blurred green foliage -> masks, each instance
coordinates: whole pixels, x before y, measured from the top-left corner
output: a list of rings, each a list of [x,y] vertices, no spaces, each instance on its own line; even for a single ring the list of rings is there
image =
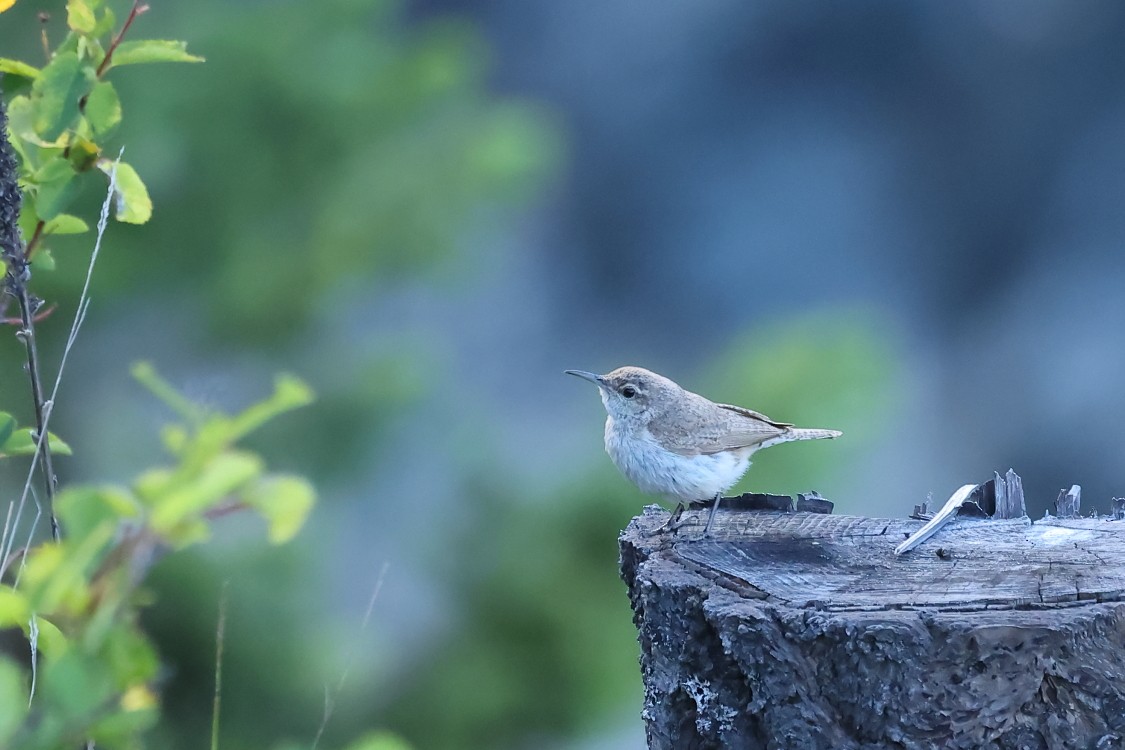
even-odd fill
[[[34,454],[38,448],[34,429],[29,427],[19,428],[14,417],[4,412],[0,412],[0,459],[15,456],[29,456]],[[48,444],[53,453],[60,455],[72,455],[70,446],[53,434],[48,432]]]
[[[637,494],[603,468],[547,497],[533,499],[496,479],[502,472],[481,472],[464,490],[473,510],[473,521],[465,525],[459,541],[445,552],[441,574],[464,624],[430,652],[427,659],[406,681],[389,710],[390,721],[419,746],[439,750],[469,747],[522,747],[537,737],[579,737],[606,730],[627,706],[641,704],[636,636],[628,601],[618,575],[616,534],[639,508]],[[435,722],[430,713],[417,711],[418,705],[449,706]]]
[[[803,427],[838,429],[845,434],[834,441],[812,441],[774,447],[755,454],[752,468],[731,493],[747,491],[789,494],[817,489],[837,503],[837,512],[849,512],[829,490],[831,477],[844,473],[849,464],[859,461],[896,409],[896,387],[900,381],[895,353],[887,341],[887,324],[876,317],[861,312],[832,311],[805,314],[753,329],[731,344],[707,369],[704,393],[715,400],[749,406],[771,417]]]
[[[188,4],[157,4],[151,20],[166,23],[209,59],[204,71],[167,69],[164,87],[144,91],[145,114],[120,131],[132,157],[152,168],[152,190],[175,197],[163,203],[161,219],[126,239],[130,249],[107,261],[105,274],[121,287],[162,279],[207,292],[206,315],[218,340],[284,347],[337,294],[357,293],[356,281],[433,273],[457,253],[462,237],[495,206],[518,203],[556,159],[557,144],[544,116],[527,104],[498,100],[484,90],[487,51],[471,27],[452,20],[407,27],[399,3],[382,0],[324,0],[317,2],[226,3],[207,0]],[[138,78],[123,77],[120,85],[123,99],[146,85]]]

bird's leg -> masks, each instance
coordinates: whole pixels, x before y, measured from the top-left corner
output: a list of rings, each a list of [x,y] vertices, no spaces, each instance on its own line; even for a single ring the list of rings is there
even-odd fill
[[[682,515],[685,507],[683,502],[679,502],[667,521],[663,524],[649,533],[648,536],[653,536],[665,532],[671,532],[677,530],[683,525]]]
[[[682,526],[684,522],[682,518],[685,508],[685,504],[682,502],[678,502],[668,522],[669,530],[672,531],[676,530]]]
[[[720,491],[715,496],[710,514],[702,536],[705,538],[709,535],[719,507],[722,496],[722,492]]]

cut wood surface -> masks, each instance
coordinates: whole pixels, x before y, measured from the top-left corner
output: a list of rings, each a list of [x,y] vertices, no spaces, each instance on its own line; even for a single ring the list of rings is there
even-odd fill
[[[651,748],[1005,748],[1125,748],[1125,522],[1108,517],[1039,520],[955,518],[911,552],[897,557],[893,549],[924,524],[923,520],[879,519],[802,512],[748,511],[735,506],[718,514],[711,538],[700,538],[708,510],[688,510],[678,533],[654,533],[667,519],[667,512],[650,505],[621,536],[621,568],[630,592],[641,644],[647,732]]]

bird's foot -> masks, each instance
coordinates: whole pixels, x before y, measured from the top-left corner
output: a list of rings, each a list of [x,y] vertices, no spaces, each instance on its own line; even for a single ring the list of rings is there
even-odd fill
[[[655,529],[647,532],[646,536],[654,536],[664,533],[671,533],[676,531],[684,525],[683,513],[685,509],[684,503],[680,502],[676,507],[666,522]]]

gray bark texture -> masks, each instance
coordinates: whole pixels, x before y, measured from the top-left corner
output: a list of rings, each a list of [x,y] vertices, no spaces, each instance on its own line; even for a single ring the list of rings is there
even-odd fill
[[[720,510],[712,537],[700,538],[708,510],[689,510],[679,531],[655,533],[669,514],[651,505],[622,532],[620,562],[638,626],[645,697],[643,714],[650,748],[849,750],[953,748],[1011,750],[1107,750],[1125,745],[1125,521],[1104,518],[995,519],[956,517],[911,552],[896,557],[892,551],[924,521],[862,518],[805,512]]]

